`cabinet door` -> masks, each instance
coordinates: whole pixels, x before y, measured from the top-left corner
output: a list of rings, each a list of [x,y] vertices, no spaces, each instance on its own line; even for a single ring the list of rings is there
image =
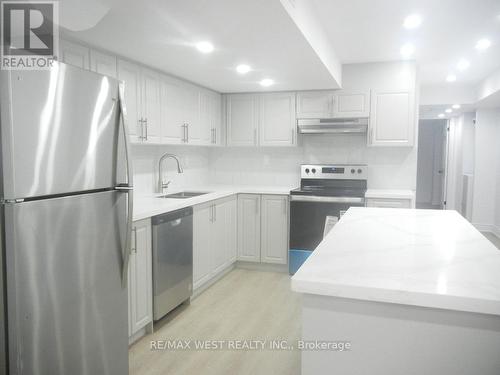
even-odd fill
[[[131,142],[142,142],[143,133],[140,110],[141,106],[141,79],[140,68],[136,65],[123,60],[118,60],[118,78],[124,82],[124,93],[125,105],[127,116],[128,125]]]
[[[261,95],[260,110],[260,146],[290,146],[295,144],[296,126],[295,93],[272,93]]]
[[[332,117],[333,113],[334,91],[305,91],[297,93],[297,118],[327,118]]]
[[[227,96],[226,111],[227,109],[227,142],[229,146],[256,146],[258,141],[258,101],[258,96],[253,94],[236,94]]]
[[[250,194],[240,194],[238,197],[238,260],[253,262],[260,262],[260,195]]]
[[[224,269],[227,264],[227,246],[228,242],[226,236],[226,228],[228,212],[227,213],[228,201],[223,203],[213,204],[212,209],[213,220],[211,248],[212,250],[212,274],[215,275]]]
[[[333,117],[342,118],[348,118],[369,117],[370,109],[370,90],[358,91],[340,90],[335,92],[333,115]]]
[[[189,131],[189,139],[190,143],[194,144],[203,145],[209,145],[213,143],[213,139],[211,103],[212,97],[211,93],[207,90],[200,90],[199,97],[199,121],[195,122],[194,124],[190,124]]]
[[[261,200],[262,210],[261,221],[262,219],[261,232],[261,262],[283,264],[287,264],[288,242],[288,197],[276,195],[263,195]]]
[[[200,111],[200,93],[198,89],[187,85],[182,89],[182,112],[184,121],[187,125],[186,138],[188,143],[200,144],[202,136],[199,123]]]
[[[76,66],[82,69],[88,70],[90,66],[89,63],[89,57],[90,51],[87,47],[65,40],[60,40],[60,46],[59,59],[63,62],[70,65]]]
[[[208,205],[200,205],[194,207],[193,218],[193,289],[196,289],[210,279],[211,275],[211,245],[210,247],[212,233],[212,204]]]
[[[132,319],[131,329],[133,334],[152,321],[152,265],[151,242],[151,225],[149,219],[134,223],[132,237],[132,254],[130,264],[131,286],[131,305]]]
[[[237,240],[237,223],[238,219],[237,214],[237,199],[234,199],[226,203],[226,214],[225,237],[227,242],[226,245],[226,261],[228,265],[234,263],[237,257],[237,249],[238,245]]]
[[[223,141],[222,126],[222,95],[214,92],[210,96],[210,110],[211,132],[211,144],[216,145],[222,145]]]
[[[161,106],[160,110],[161,120],[161,143],[176,144],[184,143],[186,141],[184,124],[185,120],[183,112],[184,110],[184,90],[180,85],[180,83],[164,76],[161,82],[161,91],[160,95],[161,99]]]
[[[413,146],[414,142],[415,124],[416,120],[415,115],[415,106],[413,93],[408,91],[394,91],[372,90],[370,119],[369,144],[373,146]]]
[[[143,141],[150,143],[160,143],[161,132],[160,121],[160,83],[159,76],[157,73],[147,69],[143,69],[141,74],[142,94],[142,109],[141,113],[144,118],[144,136]]]
[[[99,51],[94,50],[90,50],[90,70],[110,77],[117,78],[117,61],[115,56],[109,55]]]

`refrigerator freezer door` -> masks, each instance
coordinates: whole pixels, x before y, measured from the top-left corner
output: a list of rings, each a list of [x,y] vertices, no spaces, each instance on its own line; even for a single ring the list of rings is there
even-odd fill
[[[122,287],[123,245],[125,240],[127,199],[125,194],[115,191],[95,193],[5,205],[6,259],[10,374],[71,375],[101,374],[106,375],[122,375],[128,373],[128,332],[127,289]]]
[[[119,127],[118,81],[98,74],[60,63],[55,63],[51,70],[2,71],[1,116],[3,179],[4,199],[25,198],[114,187],[117,183],[117,147]]]

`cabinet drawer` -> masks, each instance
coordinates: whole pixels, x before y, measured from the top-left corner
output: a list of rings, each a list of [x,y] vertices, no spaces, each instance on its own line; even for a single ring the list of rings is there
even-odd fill
[[[368,198],[366,201],[366,207],[392,208],[411,208],[411,200],[407,199],[400,199],[380,198]]]

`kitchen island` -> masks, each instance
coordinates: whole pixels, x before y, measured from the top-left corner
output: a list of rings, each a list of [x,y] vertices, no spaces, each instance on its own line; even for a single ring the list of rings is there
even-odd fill
[[[347,342],[349,350],[332,350],[332,344],[325,350],[302,350],[302,374],[405,374],[500,375],[500,251],[455,211],[370,208],[351,208],[324,239],[292,279],[292,290],[303,293],[302,326],[302,340],[316,342],[342,342],[336,346],[345,348]]]

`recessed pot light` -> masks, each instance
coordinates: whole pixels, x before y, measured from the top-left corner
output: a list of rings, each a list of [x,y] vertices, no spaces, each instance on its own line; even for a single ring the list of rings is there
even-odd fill
[[[268,87],[274,84],[274,80],[273,80],[269,78],[265,78],[260,81],[260,85],[264,87]]]
[[[450,108],[448,108],[444,110],[446,111],[444,112],[448,113],[452,113],[452,109]]]
[[[460,109],[461,107],[461,105],[459,104],[456,104],[452,105],[452,108],[455,109]]]
[[[241,64],[236,67],[236,71],[240,74],[245,74],[249,72],[250,72],[251,68],[249,65],[243,64]]]
[[[457,68],[459,71],[463,71],[467,69],[470,65],[470,62],[467,60],[463,58],[459,60],[457,64]]]
[[[439,114],[438,115],[439,118],[444,118],[445,116],[445,114],[441,113]]]
[[[482,51],[487,49],[491,46],[491,42],[490,40],[486,38],[481,38],[483,39],[478,40],[475,46],[476,49]]]
[[[404,58],[408,58],[414,55],[416,49],[414,45],[411,43],[406,43],[400,48],[400,52],[401,54]]]
[[[446,78],[446,81],[449,82],[454,82],[458,79],[457,78],[455,74],[448,74]]]
[[[211,42],[205,41],[201,41],[196,44],[196,48],[199,49],[197,50],[203,53],[209,53],[213,52],[214,48],[213,44]]]
[[[404,21],[403,26],[407,29],[413,29],[417,28],[421,25],[422,21],[422,19],[420,15],[416,14],[412,14],[412,15],[407,16]]]

